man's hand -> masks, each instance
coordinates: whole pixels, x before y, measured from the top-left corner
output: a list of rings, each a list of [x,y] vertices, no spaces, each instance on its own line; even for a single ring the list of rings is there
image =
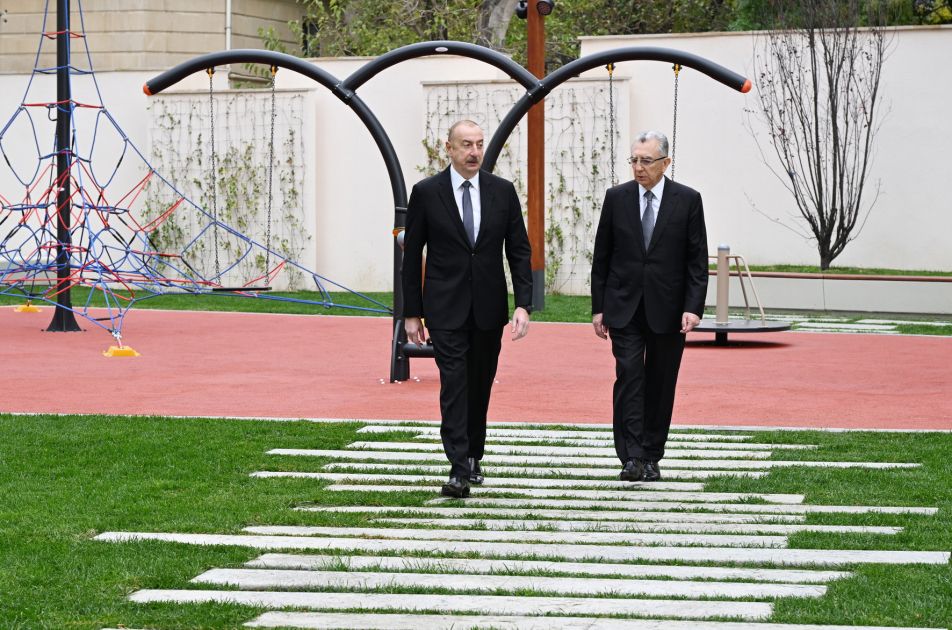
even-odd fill
[[[525,337],[528,331],[530,316],[526,309],[518,306],[514,311],[511,324],[512,340],[515,341]]]
[[[603,316],[602,312],[597,314],[593,315],[592,321],[595,333],[599,338],[604,339],[608,339],[608,329],[603,323]]]
[[[700,323],[700,319],[695,313],[686,312],[682,314],[681,324],[682,326],[680,331],[682,334],[686,334],[695,328]]]
[[[407,336],[409,342],[421,345],[425,344],[425,330],[421,318],[415,317],[407,317],[405,320],[405,328]]]

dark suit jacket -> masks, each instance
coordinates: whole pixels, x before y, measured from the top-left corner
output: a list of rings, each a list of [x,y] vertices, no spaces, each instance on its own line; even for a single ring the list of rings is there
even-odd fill
[[[472,309],[477,328],[487,330],[504,326],[509,319],[507,286],[503,265],[503,249],[508,260],[516,306],[531,305],[532,285],[529,242],[517,194],[512,182],[483,171],[479,173],[481,220],[475,246],[470,245],[452,189],[450,173],[448,168],[438,174],[423,180],[413,187],[407,209],[402,275],[405,317],[425,317],[428,328],[452,330],[463,327]],[[427,247],[425,274],[425,283],[421,283],[423,245]]]
[[[689,312],[702,316],[708,281],[708,261],[706,233],[701,196],[697,191],[666,178],[660,207],[649,247],[645,251],[640,218],[639,186],[634,180],[607,190],[595,240],[591,280],[592,314],[603,313],[603,322],[607,327],[620,328],[629,323],[643,298],[646,318],[651,330],[656,333],[679,332],[682,313]]]

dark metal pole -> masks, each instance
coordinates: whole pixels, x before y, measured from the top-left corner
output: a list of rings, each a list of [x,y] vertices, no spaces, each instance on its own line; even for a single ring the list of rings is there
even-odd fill
[[[70,233],[71,211],[70,169],[72,160],[70,137],[72,109],[70,74],[70,0],[58,0],[57,23],[57,171],[56,186],[58,190],[56,206],[57,212],[57,254],[56,258],[57,274],[57,305],[47,331],[69,332],[81,330],[72,311],[70,277],[70,252],[71,238]]]

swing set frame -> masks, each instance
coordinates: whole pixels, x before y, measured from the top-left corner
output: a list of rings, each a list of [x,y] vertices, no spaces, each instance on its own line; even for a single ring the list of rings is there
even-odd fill
[[[327,89],[357,115],[375,142],[387,169],[393,198],[394,213],[393,244],[393,332],[390,357],[390,382],[409,380],[411,357],[433,357],[432,346],[408,343],[403,324],[403,296],[401,278],[402,253],[401,240],[406,218],[407,190],[399,160],[388,135],[372,111],[356,93],[359,87],[381,72],[404,61],[427,56],[454,55],[481,61],[501,70],[525,89],[525,94],[514,104],[494,133],[484,152],[483,169],[492,172],[504,145],[518,124],[533,105],[540,102],[556,87],[587,70],[624,61],[661,61],[692,68],[737,91],[747,93],[751,87],[751,80],[705,58],[678,50],[656,47],[627,47],[603,51],[574,60],[541,79],[499,52],[470,43],[451,41],[429,41],[397,48],[367,63],[343,80],[302,59],[273,51],[240,49],[206,54],[184,62],[147,81],[143,89],[147,96],[155,95],[194,73],[232,64],[257,63],[290,70],[308,77]]]

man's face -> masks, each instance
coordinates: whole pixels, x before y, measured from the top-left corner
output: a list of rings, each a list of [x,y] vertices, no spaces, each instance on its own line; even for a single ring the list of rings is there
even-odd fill
[[[632,152],[631,156],[637,160],[632,165],[633,174],[636,181],[647,189],[652,189],[661,179],[671,160],[668,156],[660,159],[660,150],[658,141],[653,138],[644,142],[636,142],[632,147]],[[645,159],[655,161],[648,165],[641,163]]]
[[[452,134],[446,143],[446,149],[452,163],[457,172],[465,178],[470,179],[478,173],[483,159],[484,136],[482,131],[478,126],[469,124],[460,124],[454,129]]]

